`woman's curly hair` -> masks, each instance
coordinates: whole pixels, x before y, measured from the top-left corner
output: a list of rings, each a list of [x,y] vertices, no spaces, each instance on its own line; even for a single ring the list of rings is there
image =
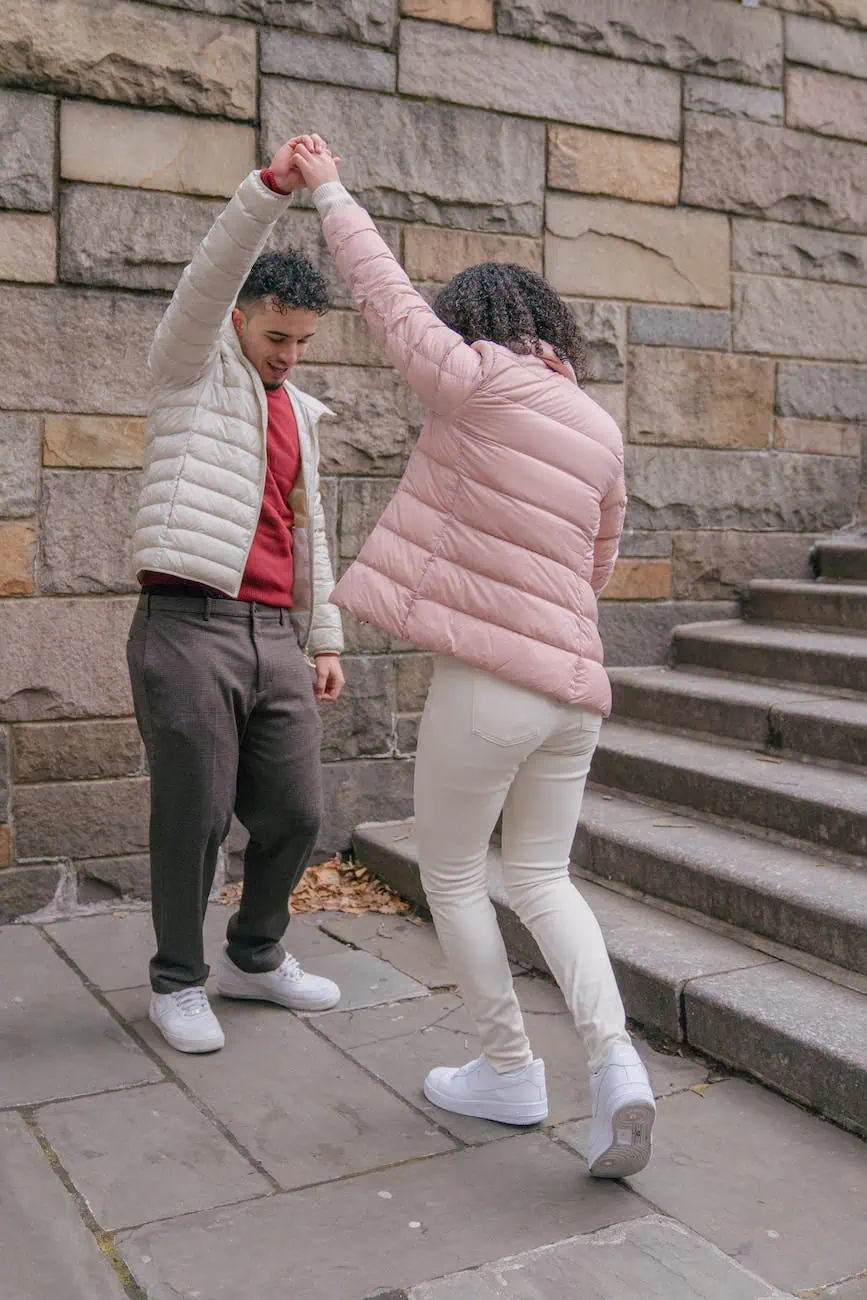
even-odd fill
[[[518,265],[487,262],[470,267],[455,275],[434,300],[433,309],[438,317],[471,344],[481,339],[506,346],[520,354],[539,354],[541,341],[550,344],[559,360],[572,363],[580,384],[584,382],[586,370],[586,347],[573,312],[542,276]]]

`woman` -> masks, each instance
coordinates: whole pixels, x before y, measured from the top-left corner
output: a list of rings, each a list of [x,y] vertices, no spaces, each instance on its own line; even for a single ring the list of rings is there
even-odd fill
[[[484,1055],[460,1068],[436,1068],[424,1082],[427,1099],[446,1110],[519,1125],[541,1122],[547,1115],[544,1062],[532,1056],[487,885],[486,858],[491,834],[503,812],[502,863],[510,903],[539,945],[566,998],[589,1059],[593,1112],[589,1156],[591,1174],[614,1178],[637,1172],[649,1161],[655,1105],[646,1072],[626,1030],[623,1008],[598,923],[569,878],[568,863],[589,767],[611,699],[597,627],[597,599],[613,571],[625,507],[622,439],[616,423],[579,388],[575,372],[584,351],[573,315],[544,279],[517,266],[483,264],[456,275],[430,307],[412,286],[367,214],[342,186],[331,154],[297,143],[296,160],[318,208],[331,256],[392,363],[428,408],[428,416],[397,493],[332,597],[344,609],[438,655],[420,732],[415,777],[415,824],[422,880],[436,928],[482,1042]]]

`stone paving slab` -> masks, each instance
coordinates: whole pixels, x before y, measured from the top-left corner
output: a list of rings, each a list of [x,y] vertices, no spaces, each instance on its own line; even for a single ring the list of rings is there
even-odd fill
[[[295,1188],[339,1178],[395,1162],[449,1150],[453,1145],[417,1112],[389,1092],[300,1018],[274,1005],[221,1001],[217,1007],[227,1044],[219,1053],[200,1056],[180,1054],[169,1047],[148,1020],[136,1028],[179,1078],[195,1093],[283,1188]]]
[[[338,1047],[347,1050],[391,1039],[405,1038],[429,1028],[463,1006],[459,997],[456,993],[438,993],[426,998],[361,1010],[344,1012],[338,1009],[316,1019],[316,1028]]]
[[[324,956],[315,956],[304,963],[305,969],[311,973],[327,977],[335,981],[341,989],[341,1000],[338,1005],[344,1012],[409,999],[429,996],[427,987],[396,969],[389,963],[367,952],[345,948],[341,951]]]
[[[819,1287],[867,1269],[867,1234],[864,1215],[867,1202],[867,1144],[747,1081],[732,1079],[711,1086],[701,1093],[687,1092],[661,1101],[654,1136],[654,1157],[647,1170],[629,1181],[631,1186],[665,1213],[683,1221],[746,1266],[784,1288],[799,1291]],[[558,1129],[558,1135],[585,1154],[587,1122]]]
[[[455,1136],[469,1143],[496,1140],[512,1130],[508,1126],[445,1112],[429,1104],[422,1093],[423,1077],[436,1065],[458,1066],[479,1055],[481,1047],[463,1005],[453,1006],[454,994],[440,994],[430,997],[438,1012],[426,1023],[410,1019],[405,1035],[397,1037],[392,1020],[367,1020],[361,1013],[353,1018],[351,1033],[358,1046],[342,1044],[351,1056]],[[545,1060],[549,1103],[549,1122],[554,1124],[589,1114],[589,1077],[581,1045],[558,988],[542,980],[519,976],[515,982],[534,1052]],[[693,1060],[657,1052],[642,1041],[635,1044],[648,1065],[657,1096],[679,1091],[707,1078],[707,1068]],[[329,1037],[328,1017],[320,1021]]]
[[[815,1297],[819,1300],[867,1300],[867,1273],[860,1276],[852,1278],[826,1289],[820,1291],[810,1290],[802,1293],[803,1300],[811,1300]]]
[[[580,1278],[580,1300],[772,1300],[785,1294],[732,1261],[700,1237],[671,1220],[656,1216],[648,1217],[492,1263],[480,1269],[462,1273],[411,1289],[408,1300],[541,1300],[562,1300],[579,1294],[575,1281]]]
[[[198,1293],[198,1300],[238,1300],[251,1294],[252,1277],[257,1300],[361,1300],[387,1288],[405,1287],[441,1276],[444,1268],[470,1268],[501,1256],[647,1214],[645,1203],[620,1185],[591,1180],[575,1156],[543,1135],[533,1133],[341,1182],[121,1234],[118,1245],[149,1300],[175,1300]]]
[[[149,1087],[50,1105],[39,1111],[39,1124],[80,1193],[85,1197],[97,1221],[105,1228],[116,1229],[211,1208],[273,1192],[273,1188],[175,1085],[166,1083]]]
[[[388,961],[398,969],[433,989],[455,986],[455,979],[448,966],[432,924],[428,921],[400,916],[369,914],[354,916],[337,913],[318,914],[319,923],[325,932]]]
[[[133,1042],[35,928],[23,926],[0,928],[0,1044],[0,1106],[19,1106],[72,1097],[161,1079],[161,1072]]]
[[[0,1117],[0,1296],[0,1300],[105,1300],[125,1300],[125,1293],[109,1263],[83,1223],[73,1200],[67,1194],[36,1139],[20,1117],[10,1113]]]
[[[92,983],[106,991],[142,986],[148,983],[148,964],[155,947],[150,910],[127,911],[119,909],[114,912],[60,922],[44,927]],[[345,950],[344,946],[324,933],[304,916],[292,918],[286,937],[287,946],[301,961]],[[233,909],[213,903],[207,909],[204,929],[206,957],[213,963],[218,956]]]

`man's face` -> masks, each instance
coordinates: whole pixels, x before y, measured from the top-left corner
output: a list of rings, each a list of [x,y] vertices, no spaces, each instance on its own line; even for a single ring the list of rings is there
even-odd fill
[[[249,312],[236,308],[232,311],[232,320],[244,355],[256,369],[266,390],[274,390],[280,387],[295,364],[304,358],[307,345],[315,332],[320,317],[311,309],[296,307],[280,309],[269,298],[252,306]]]

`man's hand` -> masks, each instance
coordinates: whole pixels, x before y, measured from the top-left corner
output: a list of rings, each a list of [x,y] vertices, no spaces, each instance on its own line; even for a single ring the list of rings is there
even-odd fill
[[[315,656],[316,674],[314,686],[314,693],[317,701],[325,700],[334,701],[339,697],[345,684],[345,679],[339,656],[335,654],[323,654]]]
[[[322,150],[326,150],[327,146],[320,136],[315,134],[295,137],[282,146],[271,162],[271,169],[276,184],[285,194],[305,187],[306,183],[295,156],[296,147],[301,143],[306,147],[311,156],[315,156]]]
[[[342,160],[332,157],[326,146],[319,149],[309,147],[305,137],[296,144],[294,157],[295,165],[302,175],[304,184],[313,192],[321,185],[340,180],[336,164]]]

